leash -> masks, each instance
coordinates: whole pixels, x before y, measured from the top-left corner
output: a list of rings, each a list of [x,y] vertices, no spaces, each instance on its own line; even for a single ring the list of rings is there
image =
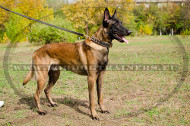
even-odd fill
[[[1,8],[9,12],[11,12],[17,15],[21,16],[30,20],[32,20],[38,22],[42,24],[48,25],[48,26],[56,28],[62,30],[72,33],[78,35],[83,36],[88,38],[89,36],[84,34],[69,30],[58,26],[56,26],[52,24],[47,23],[43,21],[38,20],[24,15],[13,11],[0,5],[0,9]]]
[[[9,12],[11,12],[15,14],[23,17],[27,19],[32,20],[36,22],[38,22],[42,24],[47,25],[51,27],[52,27],[65,31],[78,35],[83,36],[87,38],[90,38],[90,40],[91,40],[95,43],[105,47],[111,47],[111,44],[106,42],[101,41],[94,37],[91,38],[89,36],[84,34],[69,30],[55,25],[47,23],[43,21],[38,20],[27,16],[13,11],[0,5],[0,9],[1,8]]]

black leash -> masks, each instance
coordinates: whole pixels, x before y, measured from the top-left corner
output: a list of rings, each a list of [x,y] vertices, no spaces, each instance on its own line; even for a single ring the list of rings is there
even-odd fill
[[[87,38],[89,38],[89,36],[84,34],[73,31],[60,27],[56,26],[52,24],[47,23],[33,18],[29,17],[13,11],[0,5],[0,9],[1,8],[9,12],[11,12],[17,15],[21,16],[30,20],[32,20],[38,22],[42,24],[48,25],[48,26],[56,28],[62,30],[72,33],[78,35],[83,36]],[[105,47],[111,47],[111,44],[106,42],[101,41],[97,39],[94,37],[93,37],[89,40],[91,40],[95,43]]]
[[[56,28],[62,30],[72,33],[78,35],[88,37],[87,35],[73,31],[60,27],[56,26],[52,24],[47,23],[33,18],[23,15],[19,13],[13,11],[0,5],[1,8],[5,10],[13,13],[17,15],[21,16],[30,20],[32,20],[40,23],[43,24]]]

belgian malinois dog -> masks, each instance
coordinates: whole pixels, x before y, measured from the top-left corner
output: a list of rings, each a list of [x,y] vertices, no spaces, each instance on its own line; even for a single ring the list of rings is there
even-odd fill
[[[60,71],[59,67],[74,66],[80,66],[80,69],[67,69],[74,72],[80,75],[85,75],[87,76],[89,96],[90,105],[90,109],[92,117],[92,119],[99,120],[98,116],[95,110],[95,101],[94,97],[95,93],[95,84],[97,88],[98,103],[102,113],[109,113],[109,111],[104,107],[103,102],[102,85],[103,87],[103,76],[105,72],[107,63],[108,63],[108,58],[109,48],[112,44],[112,40],[116,39],[120,42],[124,42],[129,43],[124,37],[130,35],[132,31],[130,31],[123,26],[121,21],[116,18],[116,10],[114,13],[112,17],[111,17],[107,8],[106,8],[104,12],[104,16],[103,23],[95,34],[93,38],[88,38],[82,42],[72,43],[60,43],[48,44],[42,47],[35,51],[32,57],[32,66],[23,83],[24,86],[32,77],[35,74],[37,82],[37,89],[35,95],[35,100],[38,110],[39,114],[45,115],[46,113],[40,105],[40,95],[43,90],[49,76],[48,84],[44,91],[48,100],[52,106],[58,106],[52,99],[50,95],[50,89],[54,86],[60,75]],[[43,69],[38,67],[43,64]]]

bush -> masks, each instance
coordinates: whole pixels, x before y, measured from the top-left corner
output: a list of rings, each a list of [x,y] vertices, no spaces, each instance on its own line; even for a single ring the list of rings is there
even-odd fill
[[[0,31],[0,43],[4,43],[10,41],[5,32],[1,30]]]
[[[3,38],[4,34],[3,30],[0,29],[0,43],[3,42]]]
[[[5,21],[7,22],[2,24],[5,26],[5,32],[6,32],[4,36],[4,40],[6,40],[6,36],[11,42],[19,42],[27,40],[27,36],[30,30],[30,28],[31,24],[35,21],[32,21],[17,15],[12,13],[10,13],[7,17],[8,17],[8,21]],[[53,9],[48,8],[48,7],[45,3],[45,1],[37,0],[33,1],[35,0],[29,1],[25,0],[21,0],[11,9],[14,11],[21,14],[37,19],[46,20],[53,19],[53,14],[52,16],[53,10]],[[6,17],[2,17],[5,18],[7,18]],[[29,5],[31,6],[26,6]]]
[[[61,42],[66,42],[64,41],[71,42],[75,42],[77,39],[77,35],[57,29],[43,24],[42,24],[37,23],[32,26],[31,31],[28,35],[28,38],[30,42],[32,42],[42,44],[52,43]],[[64,27],[63,28],[75,31],[75,30],[70,22],[62,18],[57,16],[58,17],[55,17],[53,21],[49,21],[48,23],[53,24],[60,27]]]
[[[24,41],[26,39],[27,33],[29,27],[28,27],[30,22],[29,20],[17,15],[11,13],[10,16],[11,17],[7,23],[5,25],[6,30],[6,34],[10,41],[13,42],[17,42]],[[12,10],[15,11],[19,13],[22,13],[22,11],[18,8]]]
[[[189,35],[190,35],[190,28],[188,29],[187,29],[180,34],[186,36]]]
[[[140,29],[138,31],[139,35],[152,35],[153,31],[152,29],[153,29],[151,25],[147,24],[145,25],[141,24],[141,26],[140,24],[138,29]]]
[[[145,25],[143,30],[144,32],[144,34],[148,35],[152,35],[152,27],[149,25]]]

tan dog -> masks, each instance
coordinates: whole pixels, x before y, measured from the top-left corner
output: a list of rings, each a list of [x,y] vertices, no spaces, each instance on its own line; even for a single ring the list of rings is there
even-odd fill
[[[98,120],[98,116],[95,110],[95,101],[94,97],[95,91],[95,85],[97,85],[98,104],[99,104],[102,113],[109,113],[109,111],[104,107],[103,102],[102,88],[103,84],[103,76],[105,72],[106,66],[108,62],[108,58],[109,48],[112,44],[112,40],[115,39],[121,42],[128,41],[123,37],[132,33],[124,27],[121,22],[116,17],[116,10],[112,17],[110,17],[107,7],[104,12],[104,16],[103,23],[95,34],[93,38],[88,38],[82,42],[74,43],[75,44],[69,43],[64,43],[48,44],[35,51],[32,58],[32,68],[27,75],[23,83],[24,86],[31,78],[35,73],[37,81],[37,89],[35,95],[35,100],[38,110],[39,114],[45,115],[45,112],[40,105],[40,95],[43,90],[49,76],[48,84],[44,91],[48,100],[53,107],[57,105],[50,96],[50,91],[58,79],[60,74],[59,66],[63,67],[80,75],[87,75],[89,95],[90,107],[92,118]],[[71,69],[76,68],[77,65],[81,69]]]

